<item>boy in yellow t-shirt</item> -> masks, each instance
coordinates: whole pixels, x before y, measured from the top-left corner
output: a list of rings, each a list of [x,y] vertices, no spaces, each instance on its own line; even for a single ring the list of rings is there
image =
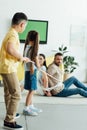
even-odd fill
[[[15,117],[18,106],[19,101],[21,97],[20,85],[19,84],[18,78],[16,73],[17,71],[18,62],[21,61],[29,62],[29,59],[27,57],[23,57],[19,52],[20,43],[19,40],[18,33],[22,33],[24,30],[26,26],[27,21],[27,17],[24,13],[20,12],[16,12],[18,13],[15,13],[12,19],[12,23],[11,27],[5,37],[2,43],[0,53],[0,73],[2,77],[4,86],[4,96],[6,108],[6,116],[4,122],[4,128],[15,130],[23,130],[23,127],[15,123]]]

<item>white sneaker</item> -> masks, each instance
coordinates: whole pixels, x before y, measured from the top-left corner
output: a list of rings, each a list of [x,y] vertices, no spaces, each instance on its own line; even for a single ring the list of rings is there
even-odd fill
[[[42,109],[37,108],[33,106],[30,106],[29,109],[34,112],[39,113],[43,112],[42,111]]]
[[[23,114],[25,115],[32,116],[37,116],[38,114],[38,113],[33,111],[30,109],[26,110],[23,110]]]

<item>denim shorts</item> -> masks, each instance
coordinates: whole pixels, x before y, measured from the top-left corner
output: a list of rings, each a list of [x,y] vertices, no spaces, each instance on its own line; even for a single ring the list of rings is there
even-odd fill
[[[37,70],[34,70],[34,74],[30,74],[30,71],[25,71],[25,78],[24,85],[24,89],[29,90],[36,90],[37,88]]]

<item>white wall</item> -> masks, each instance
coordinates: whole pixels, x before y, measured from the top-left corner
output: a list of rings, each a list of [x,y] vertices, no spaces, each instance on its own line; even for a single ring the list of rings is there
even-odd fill
[[[40,45],[39,53],[40,52],[45,53],[47,56],[55,53],[51,50],[57,49],[62,44],[64,44],[68,46],[70,50],[70,53],[76,57],[76,59],[79,63],[80,64],[78,68],[75,72],[74,75],[82,81],[87,81],[87,76],[86,78],[87,73],[87,69],[86,64],[87,66],[86,59],[87,61],[86,46],[86,40],[83,46],[79,46],[79,45],[74,46],[70,45],[70,25],[73,24],[87,24],[87,16],[86,14],[87,10],[86,6],[87,4],[86,0],[35,0],[13,0],[0,0],[0,40],[0,44],[4,36],[7,31],[8,27],[10,26],[10,22],[12,17],[15,12],[16,12],[20,11],[25,12],[29,19],[44,20],[48,20],[48,40],[47,44],[43,45]],[[23,51],[23,48],[24,44],[21,44],[21,48]],[[80,53],[83,52],[85,53]]]

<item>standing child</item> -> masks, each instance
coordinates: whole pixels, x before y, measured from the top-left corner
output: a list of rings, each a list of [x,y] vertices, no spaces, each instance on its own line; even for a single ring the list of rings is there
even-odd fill
[[[2,77],[4,86],[4,96],[6,108],[6,116],[4,122],[4,128],[14,130],[23,130],[23,127],[17,124],[16,125],[15,118],[16,112],[18,107],[19,101],[21,97],[21,94],[19,82],[16,71],[17,71],[18,62],[21,61],[25,61],[29,62],[29,59],[25,57],[22,56],[19,52],[20,43],[19,40],[18,33],[22,33],[24,30],[26,26],[27,21],[27,17],[24,13],[20,12],[16,13],[15,13],[12,19],[12,24],[10,29],[6,35],[2,43],[1,49],[0,52],[0,73]]]
[[[38,32],[34,31],[30,31],[27,36],[25,43],[24,52],[24,56],[28,57],[36,64],[30,63],[26,63],[24,64],[25,68],[25,75],[24,88],[29,91],[28,92],[26,99],[25,107],[23,111],[23,114],[33,116],[39,115],[37,114],[42,111],[42,110],[35,107],[34,106],[32,102],[32,100],[34,93],[37,88],[37,68],[39,68],[38,55],[37,57],[38,53],[39,41],[39,37]]]

